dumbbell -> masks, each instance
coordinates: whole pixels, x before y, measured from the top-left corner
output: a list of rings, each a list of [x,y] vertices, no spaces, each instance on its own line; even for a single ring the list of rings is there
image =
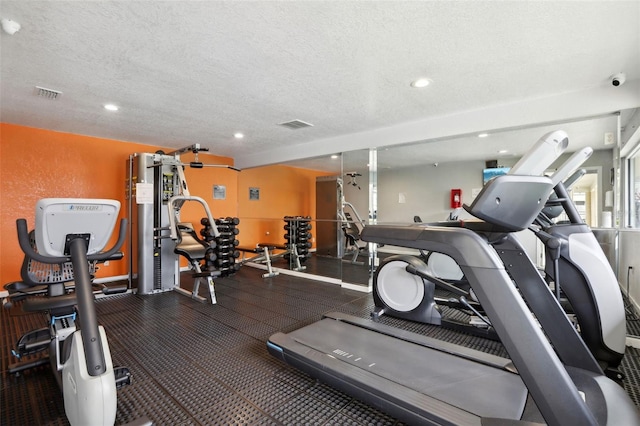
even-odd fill
[[[207,262],[211,262],[216,260],[218,256],[216,253],[215,249],[210,247],[205,250],[205,258]]]

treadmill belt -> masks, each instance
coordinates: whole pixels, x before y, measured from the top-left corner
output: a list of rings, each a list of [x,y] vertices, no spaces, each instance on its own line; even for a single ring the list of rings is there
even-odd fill
[[[349,364],[369,373],[436,399],[481,417],[520,419],[526,402],[528,392],[519,376],[510,372],[451,355],[343,322],[327,318],[290,333],[285,336],[305,347],[307,352],[311,349],[332,358]]]

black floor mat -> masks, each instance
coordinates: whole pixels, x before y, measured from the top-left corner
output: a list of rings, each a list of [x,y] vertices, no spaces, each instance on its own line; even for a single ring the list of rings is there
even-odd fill
[[[343,289],[338,286],[284,275],[263,280],[261,270],[244,267],[234,276],[216,280],[217,305],[207,305],[173,292],[147,296],[119,295],[97,301],[99,321],[106,329],[114,365],[129,366],[133,376],[133,384],[118,391],[117,424],[126,423],[146,416],[157,425],[232,425],[303,425],[392,425],[401,423],[383,413],[321,383],[273,358],[266,350],[266,338],[277,331],[287,332],[318,320],[324,312],[339,311],[367,318],[373,307],[372,295]],[[49,366],[44,366],[17,376],[7,374],[8,363],[14,362],[10,350],[21,332],[44,326],[44,317],[39,314],[23,315],[18,304],[11,309],[0,312],[0,353],[2,370],[0,425],[67,424],[61,395]],[[504,356],[504,350],[500,343],[431,326],[383,317],[383,322]],[[623,364],[627,378],[625,388],[637,404],[640,397],[640,352],[630,348]]]

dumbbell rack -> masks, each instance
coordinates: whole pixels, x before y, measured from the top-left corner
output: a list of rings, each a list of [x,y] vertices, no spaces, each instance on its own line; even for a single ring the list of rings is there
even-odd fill
[[[284,216],[285,223],[284,230],[288,232],[284,233],[285,246],[290,252],[284,256],[287,260],[295,262],[298,268],[305,269],[298,263],[305,263],[310,256],[309,251],[312,245],[311,241],[312,235],[310,231],[312,227],[309,216]]]
[[[219,237],[214,237],[212,228],[207,218],[202,218],[201,223],[204,227],[200,230],[201,235],[210,245],[205,254],[206,265],[209,270],[216,270],[220,271],[222,277],[228,276],[232,275],[240,269],[242,263],[236,263],[236,258],[240,257],[240,253],[236,248],[240,242],[236,237],[239,233],[237,226],[240,222],[238,217],[228,217],[224,218],[215,219],[215,224],[219,232]]]

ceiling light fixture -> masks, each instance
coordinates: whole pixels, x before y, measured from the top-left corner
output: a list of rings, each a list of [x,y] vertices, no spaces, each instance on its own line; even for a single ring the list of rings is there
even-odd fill
[[[10,35],[13,35],[21,29],[21,25],[17,22],[10,19],[8,19],[4,18],[0,20],[1,25],[4,32]]]
[[[105,104],[104,107],[106,110],[113,111],[118,111],[119,109],[119,107],[114,104]]]
[[[480,133],[482,134],[478,134],[479,139],[480,138],[484,138],[489,136],[489,134],[487,133]]]
[[[498,154],[504,154],[508,153],[508,150],[502,149],[504,150],[500,150],[499,149]]]
[[[240,139],[244,138],[244,134],[239,132],[233,134],[234,138],[239,139]]]
[[[339,158],[339,156],[334,154],[335,155],[331,155],[331,159],[335,159]]]
[[[413,81],[410,85],[415,88],[423,88],[427,86],[431,83],[431,80],[427,78],[420,78],[418,79]]]

